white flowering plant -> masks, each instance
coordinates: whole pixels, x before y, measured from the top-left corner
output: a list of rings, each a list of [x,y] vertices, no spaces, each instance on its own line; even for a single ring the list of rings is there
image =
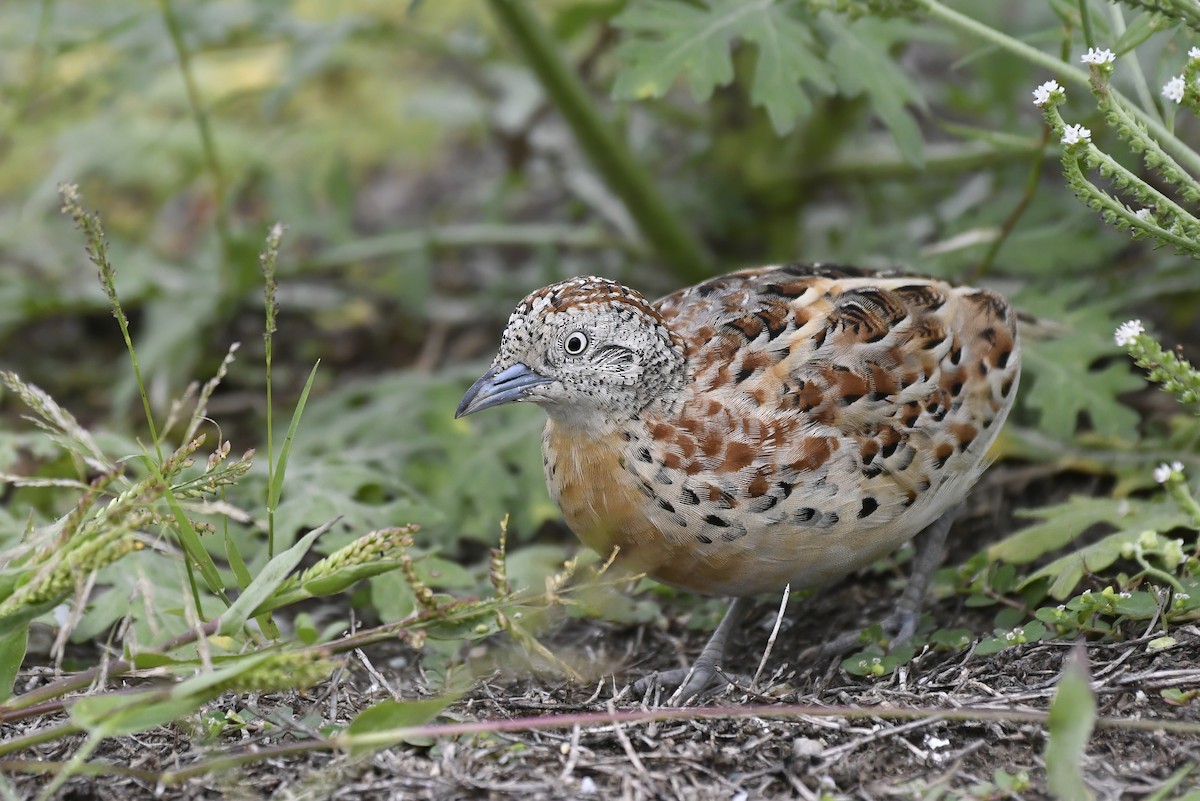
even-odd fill
[[[1112,87],[1111,80],[1120,63],[1112,50],[1092,47],[1079,60],[1087,66],[1090,89],[1110,131],[1140,157],[1146,170],[1158,178],[1154,182],[1123,163],[1092,140],[1092,131],[1077,123],[1068,123],[1060,111],[1068,95],[1062,88],[1046,92],[1044,83],[1035,90],[1035,103],[1063,146],[1062,161],[1064,175],[1076,195],[1111,224],[1132,234],[1135,239],[1149,238],[1157,245],[1168,246],[1194,257],[1200,257],[1200,222],[1186,206],[1200,203],[1200,155],[1173,134],[1171,130]],[[1181,105],[1193,113],[1200,110],[1200,59],[1190,53],[1182,74],[1170,79],[1162,88],[1161,95],[1170,105]]]

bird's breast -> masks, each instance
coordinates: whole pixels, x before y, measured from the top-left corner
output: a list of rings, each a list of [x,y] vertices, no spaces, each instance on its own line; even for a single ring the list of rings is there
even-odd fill
[[[849,536],[828,536],[829,526],[808,532],[783,518],[748,519],[729,507],[729,500],[710,485],[700,491],[690,490],[686,474],[662,466],[651,442],[645,443],[627,428],[602,437],[585,435],[550,420],[543,435],[544,466],[549,491],[570,526],[584,544],[607,559],[617,549],[617,564],[633,573],[642,573],[672,586],[709,595],[743,596],[781,590],[786,583],[795,588],[824,584],[897,547],[897,539],[862,530]]]

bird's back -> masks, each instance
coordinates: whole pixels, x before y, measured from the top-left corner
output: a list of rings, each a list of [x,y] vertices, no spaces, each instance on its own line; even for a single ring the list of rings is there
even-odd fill
[[[891,552],[961,499],[986,465],[985,455],[1014,400],[1019,364],[1015,313],[1001,297],[988,290],[953,286],[939,280],[820,266],[784,266],[736,272],[668,295],[653,306],[684,343],[688,374],[683,394],[670,404],[649,407],[602,441],[577,441],[551,421],[546,432],[547,480],[567,519],[584,541],[603,553],[618,545],[631,566],[669,583],[705,593],[741,596],[826,583]]]

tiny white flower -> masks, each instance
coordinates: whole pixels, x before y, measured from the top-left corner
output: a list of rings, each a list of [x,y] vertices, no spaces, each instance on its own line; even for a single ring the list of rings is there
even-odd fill
[[[1039,107],[1043,106],[1050,100],[1053,95],[1063,93],[1063,89],[1056,80],[1050,80],[1038,86],[1033,92],[1035,105]]]
[[[1180,461],[1176,460],[1171,463],[1172,470],[1178,472],[1182,473],[1184,469],[1184,465]]]
[[[1125,347],[1133,342],[1137,336],[1143,334],[1145,330],[1140,320],[1135,319],[1126,322],[1122,324],[1116,329],[1114,337],[1116,344],[1120,347]]]
[[[1119,597],[1123,599],[1128,599],[1132,597],[1131,593],[1129,592],[1120,592]]]
[[[1092,47],[1081,57],[1081,61],[1085,63],[1099,65],[1109,64],[1115,62],[1115,55],[1112,50]]]
[[[1173,465],[1163,463],[1154,469],[1153,474],[1154,479],[1157,483],[1162,484],[1166,483],[1171,478]]]
[[[1191,47],[1188,52],[1188,56],[1190,61],[1200,61],[1200,47]]]
[[[1186,86],[1183,75],[1172,77],[1164,86],[1161,91],[1163,97],[1178,104],[1182,102],[1186,90]]]
[[[926,746],[932,750],[944,748],[950,745],[950,740],[936,737],[937,736],[928,736],[926,740]]]
[[[1065,126],[1061,140],[1061,143],[1065,145],[1075,145],[1084,142],[1090,142],[1091,130],[1081,125],[1076,124]]]
[[[1185,601],[1190,599],[1190,595],[1188,593],[1180,592],[1176,592],[1174,595],[1174,599],[1178,601]]]
[[[1146,208],[1141,208],[1134,213],[1137,218],[1148,223],[1153,222],[1152,210]]]

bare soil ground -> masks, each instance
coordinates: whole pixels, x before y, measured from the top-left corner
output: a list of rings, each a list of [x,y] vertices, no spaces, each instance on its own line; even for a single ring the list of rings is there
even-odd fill
[[[791,605],[757,692],[732,687],[702,703],[739,708],[755,705],[761,715],[620,723],[570,722],[581,714],[652,709],[655,700],[631,698],[624,685],[650,671],[678,666],[697,653],[706,636],[679,623],[625,627],[585,620],[570,622],[544,637],[551,649],[584,653],[597,664],[618,670],[585,686],[551,678],[508,674],[488,677],[444,713],[446,721],[504,721],[563,716],[559,728],[498,731],[352,756],[338,752],[277,753],[329,723],[347,724],[357,712],[396,693],[411,700],[426,692],[417,654],[398,642],[356,654],[332,680],[304,692],[221,698],[214,711],[275,718],[278,725],[249,724],[240,732],[203,745],[198,732],[171,727],[106,741],[92,758],[118,772],[72,779],[60,795],[63,799],[198,798],[629,799],[886,798],[1048,798],[1043,760],[1046,726],[1021,714],[1047,710],[1071,643],[1054,642],[1015,647],[989,657],[928,651],[887,679],[872,681],[847,675],[836,658],[801,664],[798,657],[805,647],[839,631],[877,619],[896,596],[888,577],[875,575]],[[1200,708],[1167,704],[1162,689],[1196,687],[1200,680],[1200,630],[1191,626],[1172,631],[1179,644],[1166,651],[1148,651],[1149,636],[1086,645],[1100,715],[1147,721],[1200,721]],[[1182,767],[1200,761],[1200,739],[1150,727],[1138,730],[1097,727],[1083,768],[1098,799],[1148,798]],[[219,753],[261,752],[254,762],[168,786],[157,784],[154,774],[185,768]],[[754,672],[776,616],[766,603],[743,633],[736,651],[737,668]],[[952,599],[932,606],[938,625],[985,628],[983,617]],[[48,743],[21,757],[55,762],[70,759],[82,736]],[[4,770],[20,794],[33,797],[48,778]],[[2,726],[5,738],[56,722],[47,717]],[[997,771],[1029,776],[1013,793],[997,785]],[[968,716],[899,717],[894,709]],[[26,672],[17,687],[28,690],[43,677]],[[1195,780],[1189,775],[1171,797]]]

